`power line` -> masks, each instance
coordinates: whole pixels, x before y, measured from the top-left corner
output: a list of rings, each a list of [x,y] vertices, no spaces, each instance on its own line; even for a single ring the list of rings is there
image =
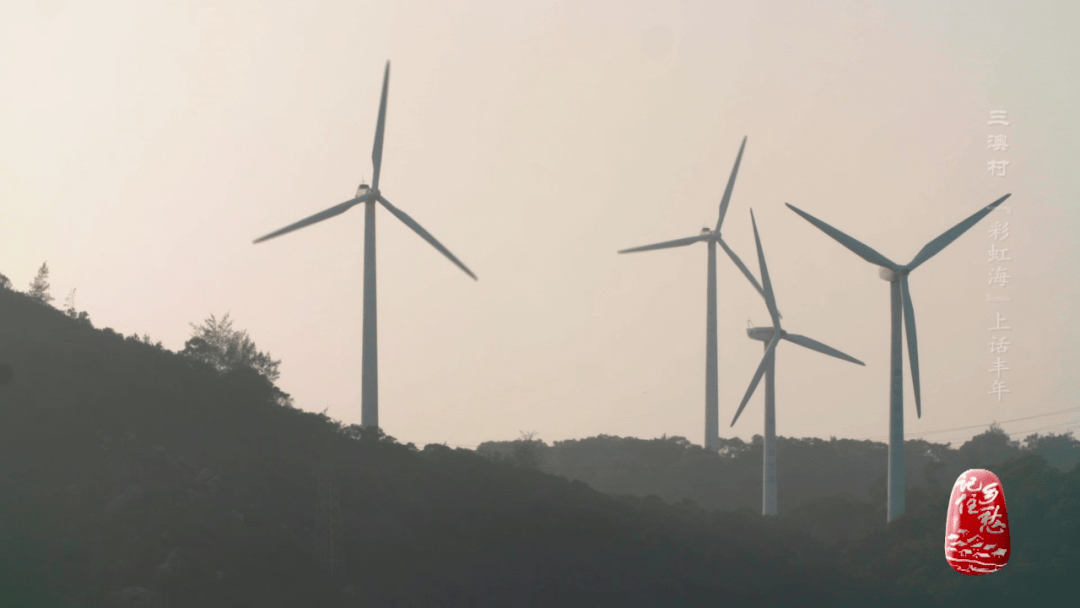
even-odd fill
[[[1053,425],[1046,426],[1039,428],[1033,429],[1026,431],[1020,431],[1016,434],[1035,432],[1042,430],[1044,430],[1066,426],[1075,426],[1080,427],[1080,421],[1070,421],[1068,422],[1060,423]]]
[[[1080,421],[1068,421],[1064,422],[1023,431],[1014,431],[1008,434],[1011,436],[1018,436],[1030,433],[1035,433],[1042,431],[1054,429],[1058,429],[1062,427],[1067,427],[1060,430],[1067,432],[1080,430]],[[955,438],[958,441],[963,438]],[[952,441],[946,442],[951,443]]]
[[[1076,407],[1042,414],[984,424],[975,425],[928,431],[922,431],[904,434],[906,439],[921,437],[927,435],[959,430],[963,430],[986,427],[996,424],[1007,423],[1073,412],[1080,411],[1080,407]],[[878,435],[870,437],[864,437],[860,439],[876,439],[887,438],[889,435]]]

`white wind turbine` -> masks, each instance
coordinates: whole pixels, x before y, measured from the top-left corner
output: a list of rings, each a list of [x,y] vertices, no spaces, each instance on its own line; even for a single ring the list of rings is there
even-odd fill
[[[259,243],[341,214],[358,204],[365,204],[363,329],[362,346],[362,403],[361,426],[378,426],[377,335],[376,308],[375,203],[380,203],[392,214],[408,226],[476,281],[476,276],[448,250],[407,214],[390,203],[379,189],[390,64],[388,60],[385,70],[372,155],[374,171],[371,185],[361,184],[357,190],[356,197],[255,240],[254,243]]]
[[[761,294],[762,290],[757,281],[738,257],[723,240],[721,236],[721,228],[728,206],[746,142],[744,137],[720,204],[719,215],[714,231],[705,226],[699,235],[619,251],[620,254],[685,246],[704,241],[708,244],[707,326],[706,335],[705,446],[709,450],[719,450],[718,403],[718,364],[716,310],[716,244],[721,247]]]
[[[973,214],[930,242],[906,265],[896,264],[873,249],[833,227],[788,203],[789,208],[863,259],[879,267],[879,276],[891,284],[890,404],[889,431],[888,496],[887,521],[892,521],[905,513],[905,477],[904,454],[901,326],[906,325],[907,342],[917,414],[921,419],[921,399],[915,321],[908,281],[909,273],[945,248],[1008,198],[1012,194],[1007,194]]]
[[[801,335],[789,333],[781,327],[780,318],[752,209],[751,215],[765,299],[773,323],[773,327],[753,327],[746,329],[749,338],[764,342],[765,353],[732,421],[731,426],[735,424],[764,374],[765,378],[765,419],[763,469],[763,515],[777,515],[775,400],[775,350],[781,339],[786,340],[812,350],[864,366],[862,362],[820,342]]]

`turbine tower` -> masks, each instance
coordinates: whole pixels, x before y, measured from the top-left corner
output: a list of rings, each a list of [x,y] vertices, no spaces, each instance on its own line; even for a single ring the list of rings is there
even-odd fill
[[[891,522],[905,512],[905,477],[904,454],[901,327],[906,324],[907,343],[917,414],[921,419],[921,403],[915,320],[908,282],[909,273],[945,248],[1008,198],[1012,194],[1007,194],[959,223],[927,244],[907,265],[896,264],[873,249],[833,227],[788,203],[788,207],[861,258],[879,267],[879,276],[890,283],[891,291],[890,397],[889,430],[888,495],[887,521]]]
[[[777,515],[775,400],[775,350],[781,338],[815,351],[864,366],[862,362],[820,342],[801,335],[789,333],[781,327],[780,319],[752,209],[751,215],[765,299],[774,327],[751,327],[746,330],[751,339],[762,341],[765,350],[763,358],[732,421],[731,426],[735,424],[753,394],[764,373],[765,376],[765,420],[763,470],[763,515]]]
[[[365,204],[363,309],[362,371],[362,403],[361,426],[378,426],[377,335],[376,308],[375,202],[380,203],[393,215],[413,230],[476,281],[476,276],[460,261],[412,218],[389,202],[379,189],[390,65],[389,60],[386,65],[372,154],[373,176],[371,185],[361,184],[354,198],[255,240],[254,243],[259,243],[336,216],[359,204]]]
[[[723,240],[721,236],[721,227],[727,210],[746,141],[744,137],[720,204],[718,221],[714,230],[704,227],[699,235],[619,251],[618,254],[686,246],[694,243],[703,242],[708,243],[708,275],[707,298],[706,347],[705,427],[705,449],[719,450],[718,403],[718,369],[716,307],[716,244],[721,247],[761,294],[762,290],[757,281],[738,257]]]

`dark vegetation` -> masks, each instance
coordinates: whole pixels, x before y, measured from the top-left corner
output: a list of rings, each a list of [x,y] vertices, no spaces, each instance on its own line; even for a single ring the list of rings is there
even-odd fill
[[[729,440],[718,456],[679,438],[644,440],[601,437],[545,444],[533,434],[471,450],[401,445],[377,430],[342,425],[323,415],[301,411],[273,384],[278,365],[225,319],[207,319],[178,354],[144,338],[94,328],[85,312],[56,310],[44,298],[12,291],[9,284],[0,287],[0,377],[0,486],[0,606],[334,607],[339,606],[1054,606],[1067,600],[1080,565],[1080,467],[1075,467],[1077,443],[1071,436],[1030,436],[1021,445],[995,428],[957,449],[915,440],[908,443],[907,516],[885,525],[885,445],[871,442],[780,439],[780,518],[764,520],[760,514],[761,444]],[[952,481],[964,468],[990,467],[1003,479],[1015,552],[1004,571],[970,578],[951,571],[943,557],[945,510]],[[331,479],[334,489],[322,499],[340,505],[340,520],[319,517],[319,479]],[[343,543],[344,554],[326,553],[328,537]]]
[[[551,447],[530,434],[514,441],[486,442],[477,447],[480,453],[495,455],[550,474],[583,481],[604,493],[642,496],[655,495],[673,504],[687,499],[708,510],[761,510],[763,438],[756,434],[749,444],[737,438],[722,439],[720,457],[679,436],[649,440],[603,436],[555,442]],[[849,502],[878,506],[884,512],[888,455],[886,443],[841,439],[777,438],[779,509],[781,513],[830,512],[822,505]],[[1070,435],[1030,435],[1022,442],[1014,441],[999,427],[993,424],[988,431],[974,437],[958,449],[922,440],[905,441],[906,487],[927,490],[950,485],[966,469],[991,467],[1035,453],[1060,472],[1070,471],[1080,458],[1080,443]],[[838,517],[831,526],[822,521],[805,521],[809,531],[827,544],[858,536],[867,529],[858,518]],[[871,519],[874,525],[885,519],[874,514]]]

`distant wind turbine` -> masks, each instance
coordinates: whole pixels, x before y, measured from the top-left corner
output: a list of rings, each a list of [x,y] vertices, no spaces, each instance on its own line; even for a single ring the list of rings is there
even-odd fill
[[[901,325],[906,325],[907,342],[917,414],[921,419],[921,401],[915,320],[908,282],[909,273],[945,248],[1008,198],[1012,194],[1007,194],[959,223],[927,244],[907,265],[896,264],[873,249],[833,227],[788,203],[789,208],[863,259],[880,267],[879,276],[891,284],[890,402],[887,521],[892,521],[905,513],[905,486],[901,334]]]
[[[746,142],[744,137],[728,182],[720,204],[718,221],[714,230],[704,227],[699,235],[660,243],[622,250],[620,254],[686,246],[698,242],[708,242],[708,265],[706,351],[705,448],[713,450],[719,450],[718,403],[718,365],[716,311],[716,245],[719,244],[736,265],[751,282],[759,293],[763,293],[757,281],[738,257],[723,240],[721,236],[721,228],[728,206]]]
[[[822,343],[804,336],[790,333],[781,327],[780,318],[752,209],[751,215],[765,299],[774,327],[751,327],[746,330],[750,338],[764,342],[764,355],[732,421],[731,426],[735,424],[753,394],[764,373],[765,376],[765,421],[763,467],[763,515],[777,515],[775,400],[775,350],[782,338],[809,349],[860,365],[864,363]]]
[[[362,403],[361,426],[378,426],[377,336],[376,309],[375,206],[378,201],[390,212],[447,257],[473,279],[478,279],[469,269],[412,218],[389,202],[379,189],[390,64],[388,60],[385,70],[372,156],[374,170],[371,186],[362,183],[357,190],[356,197],[255,240],[254,243],[259,243],[336,216],[361,203],[365,204],[363,332],[362,359]]]

